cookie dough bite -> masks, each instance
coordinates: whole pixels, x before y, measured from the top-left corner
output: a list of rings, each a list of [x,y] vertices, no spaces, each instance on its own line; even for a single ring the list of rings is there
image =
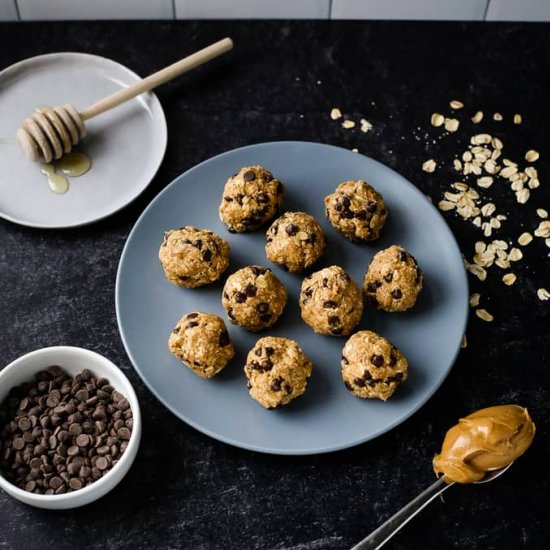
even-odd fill
[[[312,371],[312,363],[294,340],[280,337],[264,337],[257,341],[253,349],[249,352],[244,370],[247,378],[250,396],[264,407],[270,409],[274,409],[285,405],[305,392],[308,380]]]
[[[424,276],[415,259],[403,246],[394,245],[377,253],[373,258],[367,270],[363,284],[363,291],[369,302],[379,309],[390,312],[400,312],[405,311],[413,307],[423,286]]]
[[[234,348],[223,320],[215,315],[201,312],[192,312],[185,315],[180,319],[170,335],[168,344],[171,353],[187,365],[194,373],[203,378],[211,378],[221,371],[233,357],[235,353]]]
[[[230,248],[228,242],[208,230],[202,230],[192,226],[186,226],[179,229],[167,231],[159,250],[159,258],[167,278],[171,282],[181,287],[192,288],[201,286],[217,281],[230,264]]]
[[[302,283],[299,301],[302,319],[316,332],[321,334],[335,336],[349,335],[360,321],[363,310],[363,302],[360,288],[351,277],[340,266],[330,266],[312,274],[306,277]]]
[[[319,223],[310,215],[304,212],[287,212],[273,222],[266,234],[267,242],[265,249],[269,260],[281,266],[286,270],[292,272],[299,272],[310,267],[321,257],[324,252],[326,244],[324,233]]]
[[[274,178],[270,172],[261,166],[251,166],[242,168],[239,172],[228,179],[225,185],[222,199],[219,209],[219,215],[221,220],[227,227],[230,232],[248,232],[253,231],[272,219],[278,212],[282,205],[284,189],[282,182]]]
[[[399,385],[407,379],[408,373],[408,365],[407,361],[400,351],[389,341],[376,333],[369,331],[360,331],[350,337],[343,348],[341,364],[341,372],[343,381],[348,391],[361,398],[376,398],[386,401],[395,391]]]
[[[369,242],[378,239],[388,215],[388,211],[381,194],[365,181],[360,180],[356,181],[346,181],[338,185],[335,192],[324,198],[326,215],[333,227],[349,240],[355,242]]]
[[[231,322],[253,332],[259,331],[273,326],[283,312],[287,299],[287,292],[284,286],[268,267],[255,265],[242,268],[229,276],[223,289],[222,298],[222,303]]]

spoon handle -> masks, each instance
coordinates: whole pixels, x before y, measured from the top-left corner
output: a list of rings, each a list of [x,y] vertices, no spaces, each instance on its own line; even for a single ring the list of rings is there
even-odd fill
[[[453,484],[445,482],[442,477],[436,481],[370,534],[353,547],[351,550],[375,550],[380,548],[407,523],[434,499]]]

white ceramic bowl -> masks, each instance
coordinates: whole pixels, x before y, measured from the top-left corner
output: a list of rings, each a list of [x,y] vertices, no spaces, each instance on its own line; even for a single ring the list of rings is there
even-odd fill
[[[139,405],[136,395],[128,379],[119,368],[106,358],[92,351],[75,347],[59,346],[40,349],[29,353],[15,360],[0,371],[0,403],[5,398],[11,388],[25,382],[31,381],[37,372],[53,365],[59,365],[72,376],[87,368],[97,377],[104,377],[109,379],[111,385],[128,399],[133,415],[133,425],[131,437],[125,451],[115,466],[101,478],[90,485],[79,490],[58,495],[41,495],[28,492],[15,486],[0,475],[0,487],[10,495],[27,504],[46,509],[68,509],[85,505],[103,496],[117,485],[128,471],[136,456],[141,437],[141,419]]]

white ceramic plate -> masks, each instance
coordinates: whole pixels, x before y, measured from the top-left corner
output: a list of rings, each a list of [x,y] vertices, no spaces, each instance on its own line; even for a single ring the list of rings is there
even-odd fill
[[[151,181],[158,169],[165,153],[167,138],[166,120],[160,103],[153,93],[143,94],[121,106],[86,122],[88,134],[75,150],[84,152],[91,157],[93,165],[89,172],[79,178],[71,178],[69,191],[61,196],[50,191],[46,177],[41,173],[40,164],[28,161],[13,141],[16,131],[22,123],[37,107],[45,105],[55,106],[70,103],[80,110],[109,94],[140,80],[138,75],[114,61],[99,56],[77,53],[55,53],[30,58],[0,71],[0,217],[27,226],[50,228],[65,228],[87,224],[103,218],[121,209],[139,195]]]

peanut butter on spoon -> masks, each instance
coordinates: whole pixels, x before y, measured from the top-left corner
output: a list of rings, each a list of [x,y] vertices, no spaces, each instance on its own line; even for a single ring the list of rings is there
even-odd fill
[[[481,409],[459,420],[458,424],[451,428],[447,433],[444,440],[441,453],[434,457],[433,466],[436,474],[443,474],[446,482],[470,483],[482,480],[488,471],[500,469],[509,465],[526,451],[534,438],[536,428],[526,409],[516,405],[504,405]]]

